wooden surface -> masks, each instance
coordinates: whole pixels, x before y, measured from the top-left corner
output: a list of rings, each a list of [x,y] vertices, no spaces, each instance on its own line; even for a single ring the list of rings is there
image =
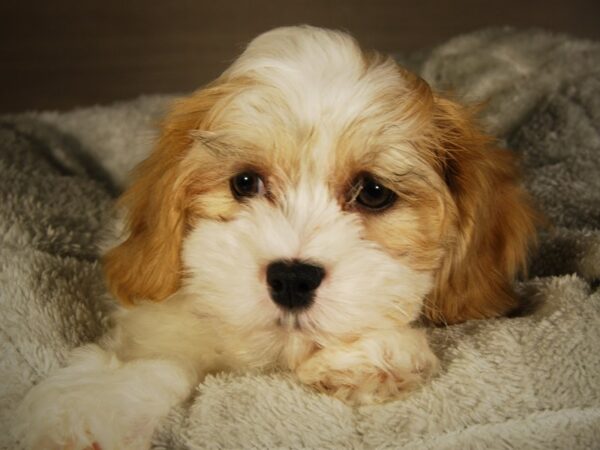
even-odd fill
[[[382,0],[364,1],[354,0],[238,1],[146,0],[78,0],[26,1],[0,0],[0,112],[14,112],[31,109],[62,109],[129,98],[146,93],[183,92],[196,88],[218,75],[254,35],[276,26],[305,23],[348,30],[367,47],[388,51],[410,50],[433,45],[456,34],[491,25],[535,26],[557,31],[566,31],[577,36],[600,39],[600,0],[517,0],[495,1],[458,0],[450,1],[418,0],[404,1]]]

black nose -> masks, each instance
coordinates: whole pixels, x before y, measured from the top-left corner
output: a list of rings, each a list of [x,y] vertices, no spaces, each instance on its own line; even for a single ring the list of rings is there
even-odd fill
[[[267,268],[267,282],[270,288],[270,294],[273,301],[284,308],[292,310],[305,308],[310,306],[314,296],[314,292],[319,286],[325,275],[325,271],[322,267],[301,262],[296,260],[286,261],[281,260],[271,263]]]

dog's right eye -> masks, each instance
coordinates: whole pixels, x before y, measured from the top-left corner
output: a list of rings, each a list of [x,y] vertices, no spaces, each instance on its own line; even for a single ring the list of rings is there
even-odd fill
[[[231,178],[230,183],[230,187],[233,194],[237,199],[241,199],[244,197],[252,197],[258,195],[263,195],[265,191],[264,183],[261,177],[256,172],[246,171],[238,174]]]

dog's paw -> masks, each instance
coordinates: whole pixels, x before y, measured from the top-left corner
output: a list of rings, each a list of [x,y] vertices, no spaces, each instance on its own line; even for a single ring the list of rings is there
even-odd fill
[[[112,388],[101,376],[85,374],[78,380],[69,380],[62,376],[52,377],[33,388],[20,405],[14,420],[13,432],[25,448],[40,450],[84,450],[101,448],[102,450],[123,449],[140,450],[149,448],[155,421],[151,416],[136,411],[141,405],[128,402],[127,396]]]
[[[301,382],[350,404],[364,404],[379,403],[391,400],[420,385],[437,370],[438,360],[432,352],[422,331],[410,329],[402,332],[373,333],[351,343],[324,348],[300,365],[296,370],[296,375]]]
[[[133,363],[123,363],[110,354],[91,346],[81,353],[75,364],[60,370],[54,375],[33,388],[26,396],[19,407],[12,427],[13,433],[23,448],[39,450],[88,450],[140,450],[149,448],[154,430],[173,404],[177,403],[186,393],[181,388],[181,374],[166,363],[158,361],[137,361]]]
[[[102,411],[94,406],[94,399],[88,391],[74,389],[71,394],[65,396],[54,393],[45,398],[27,398],[25,404],[20,409],[15,421],[20,422],[13,427],[16,438],[23,448],[33,450],[143,450],[149,449],[156,421],[150,417],[128,422],[127,419],[121,421],[118,410],[110,411]],[[52,401],[52,405],[47,404],[46,401]],[[32,394],[37,397],[39,391]]]

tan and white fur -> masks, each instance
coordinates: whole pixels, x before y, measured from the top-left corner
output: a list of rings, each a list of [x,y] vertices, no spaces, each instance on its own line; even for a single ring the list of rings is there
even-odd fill
[[[481,132],[469,109],[433,92],[423,80],[399,67],[392,58],[364,51],[345,33],[306,27],[279,28],[257,37],[223,75],[206,87],[175,103],[163,124],[155,150],[138,169],[120,204],[128,215],[126,236],[104,256],[104,266],[110,288],[122,305],[114,316],[115,328],[102,342],[76,349],[68,365],[32,389],[20,407],[16,430],[26,448],[44,449],[100,447],[104,449],[148,449],[154,428],[173,406],[183,401],[208,372],[229,370],[290,370],[300,382],[353,404],[380,402],[397,397],[434,373],[438,363],[416,321],[422,316],[441,325],[505,314],[518,305],[510,283],[523,266],[534,234],[536,216],[518,182],[518,172],[511,152],[495,148],[493,140]],[[274,261],[298,261],[320,267],[324,275],[305,307],[288,309],[274,302],[267,271]],[[232,181],[242,173],[251,173],[256,185],[250,195],[237,196]],[[389,197],[383,208],[371,208],[363,198],[368,181],[373,195],[384,191]]]

